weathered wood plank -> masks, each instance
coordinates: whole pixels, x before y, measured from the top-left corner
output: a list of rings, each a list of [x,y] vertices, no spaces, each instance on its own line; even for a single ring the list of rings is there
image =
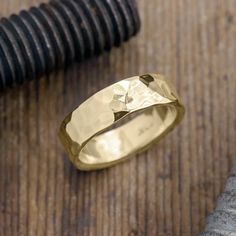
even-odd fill
[[[224,182],[236,157],[236,101],[235,97],[236,85],[236,72],[235,68],[236,54],[236,2],[232,0],[148,0],[138,0],[142,21],[142,29],[139,35],[121,47],[99,57],[91,59],[79,65],[73,65],[65,71],[56,72],[49,77],[1,93],[0,98],[0,236],[27,235],[89,235],[93,236],[146,235],[167,235],[182,236],[197,235],[203,228],[206,217],[213,209],[216,198],[223,188]],[[186,117],[181,125],[156,146],[136,158],[107,170],[90,173],[83,173],[75,170],[69,162],[57,137],[58,128],[63,117],[89,96],[100,89],[122,78],[146,72],[159,72],[164,74],[175,83],[186,107]],[[2,0],[0,4],[0,16],[6,16],[41,1],[18,0]]]

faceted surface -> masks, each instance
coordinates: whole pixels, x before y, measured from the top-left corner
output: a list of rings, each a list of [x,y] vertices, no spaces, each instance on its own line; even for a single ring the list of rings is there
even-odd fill
[[[161,75],[147,74],[148,75],[137,76],[126,79],[116,83],[96,93],[78,107],[64,122],[61,129],[61,138],[70,156],[72,162],[78,162],[79,167],[84,164],[89,166],[81,168],[94,168],[98,165],[106,166],[113,162],[122,160],[130,155],[146,148],[152,143],[170,130],[176,124],[180,121],[183,115],[183,107],[180,105],[178,97],[172,87]],[[117,128],[108,131],[112,126],[124,117],[138,112],[142,110],[142,113],[127,123]]]

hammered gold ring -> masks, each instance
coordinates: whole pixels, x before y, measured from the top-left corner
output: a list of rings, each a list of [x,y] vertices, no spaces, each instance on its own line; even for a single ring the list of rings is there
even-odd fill
[[[152,144],[156,142],[172,129],[182,120],[184,113],[184,108],[174,88],[162,75],[156,74],[146,74],[141,76],[137,76],[122,80],[114,84],[109,86],[93,95],[65,118],[60,128],[59,136],[73,164],[80,170],[94,170],[108,167],[125,160],[131,156],[146,149]]]

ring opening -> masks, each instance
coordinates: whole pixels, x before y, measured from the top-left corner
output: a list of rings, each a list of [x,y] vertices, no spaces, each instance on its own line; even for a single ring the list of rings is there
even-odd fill
[[[128,121],[123,118],[115,125],[119,127],[111,127],[100,134],[94,137],[84,146],[79,155],[79,159],[82,163],[91,165],[96,164],[103,164],[108,163],[122,159],[128,157],[132,153],[136,153],[141,150],[145,149],[149,144],[156,140],[164,133],[172,127],[175,122],[177,118],[178,114],[177,108],[173,105],[160,105],[147,108],[138,113],[137,112],[135,117]],[[126,116],[129,118],[131,114]],[[125,120],[125,123],[121,122]]]

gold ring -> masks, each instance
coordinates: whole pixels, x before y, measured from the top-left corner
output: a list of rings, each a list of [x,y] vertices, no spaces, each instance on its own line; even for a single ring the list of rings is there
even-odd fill
[[[184,113],[184,108],[174,88],[162,75],[156,74],[147,74],[145,75],[132,77],[121,81],[109,86],[93,95],[65,118],[60,128],[59,136],[73,164],[80,170],[92,170],[105,168],[127,159],[129,157],[144,150],[162,137],[171,130],[182,120]]]

